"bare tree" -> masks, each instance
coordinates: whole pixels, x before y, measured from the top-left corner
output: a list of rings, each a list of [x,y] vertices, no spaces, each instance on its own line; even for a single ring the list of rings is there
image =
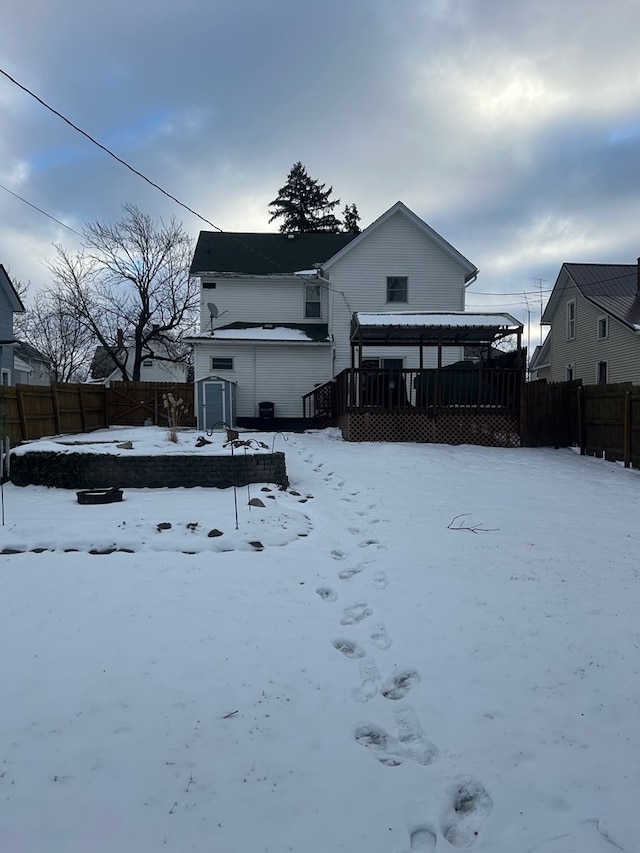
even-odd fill
[[[149,357],[171,361],[186,359],[187,349],[179,346],[181,338],[193,325],[199,303],[199,288],[196,281],[188,276],[193,244],[181,225],[173,217],[167,222],[155,222],[132,204],[125,204],[123,218],[115,224],[91,223],[85,226],[83,233],[83,250],[72,254],[58,244],[55,260],[49,265],[64,309],[76,318],[101,346],[119,370],[123,380],[139,380],[142,361]]]
[[[20,315],[16,327],[16,334],[20,340],[31,345],[49,361],[52,381],[59,382],[80,382],[86,380],[95,344],[95,339],[88,328],[74,315],[68,311],[59,293],[55,289],[38,293],[24,314]]]

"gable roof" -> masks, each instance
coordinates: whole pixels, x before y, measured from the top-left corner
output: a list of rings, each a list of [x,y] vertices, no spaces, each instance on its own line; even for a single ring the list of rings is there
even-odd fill
[[[349,233],[332,234],[319,232],[287,234],[279,233],[241,233],[200,231],[189,274],[198,275],[205,273],[230,273],[250,275],[290,275],[300,270],[312,268],[316,264],[323,264],[357,236]]]
[[[21,313],[26,310],[6,270],[2,264],[0,264],[0,286],[5,292],[10,303],[14,313]]]
[[[400,201],[398,201],[370,225],[357,235],[343,248],[334,255],[325,265],[327,269],[367,238],[397,213],[402,215],[417,228],[420,232],[454,260],[463,267],[465,274],[465,284],[470,282],[478,275],[479,271],[475,266],[431,227]]]
[[[550,323],[568,279],[572,280],[584,298],[603,311],[635,331],[640,331],[640,311],[639,272],[637,264],[598,264],[564,263],[561,269],[542,317],[542,323]]]
[[[25,341],[18,340],[14,349],[14,355],[20,357],[27,362],[34,361],[39,361],[50,367],[50,359],[30,344]]]
[[[551,335],[547,333],[547,335],[542,343],[536,346],[529,362],[529,370],[532,371],[541,369],[550,365],[550,349]]]

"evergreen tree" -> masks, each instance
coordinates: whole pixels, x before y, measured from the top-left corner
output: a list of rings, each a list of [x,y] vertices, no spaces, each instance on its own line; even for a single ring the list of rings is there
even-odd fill
[[[357,234],[361,232],[359,225],[360,217],[355,203],[350,205],[346,205],[342,213],[343,219],[343,231],[348,233]]]
[[[269,220],[282,219],[279,229],[282,233],[297,232],[319,232],[338,233],[341,229],[341,221],[331,212],[340,203],[340,199],[332,200],[333,186],[325,190],[325,186],[309,176],[303,164],[299,161],[294,164],[289,173],[285,185],[279,189],[277,198],[268,204],[272,214]]]

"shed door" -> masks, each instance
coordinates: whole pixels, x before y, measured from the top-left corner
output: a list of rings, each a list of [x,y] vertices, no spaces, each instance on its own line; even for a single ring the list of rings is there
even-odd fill
[[[208,381],[203,382],[204,414],[204,422],[205,429],[223,429],[226,422],[226,411],[224,391],[224,387],[222,382]]]

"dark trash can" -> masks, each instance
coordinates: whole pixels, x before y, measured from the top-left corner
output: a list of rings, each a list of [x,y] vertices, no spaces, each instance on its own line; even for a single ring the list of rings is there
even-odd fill
[[[263,401],[258,404],[259,408],[259,417],[261,421],[273,421],[275,416],[275,403],[267,401]]]

